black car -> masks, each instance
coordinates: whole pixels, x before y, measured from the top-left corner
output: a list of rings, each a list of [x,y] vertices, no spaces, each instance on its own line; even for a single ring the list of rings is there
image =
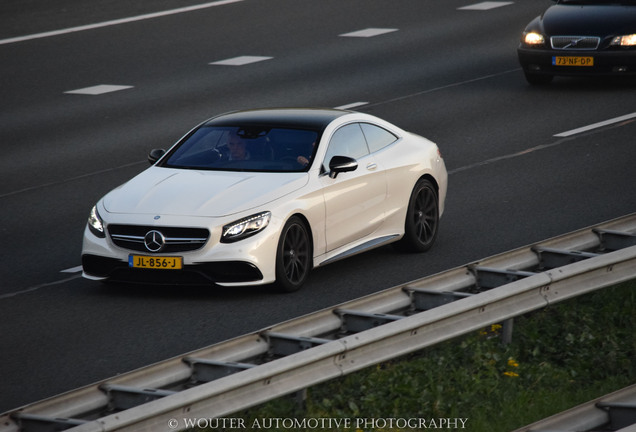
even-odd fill
[[[532,84],[542,84],[549,83],[555,75],[564,76],[605,75],[611,76],[636,75],[636,0],[558,0],[541,15],[537,17],[528,24],[523,33],[518,50],[518,57],[528,82]]]

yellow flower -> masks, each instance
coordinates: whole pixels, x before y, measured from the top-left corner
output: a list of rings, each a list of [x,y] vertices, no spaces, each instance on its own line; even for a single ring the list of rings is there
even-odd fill
[[[519,363],[511,357],[511,358],[508,359],[508,366],[514,367],[518,367],[519,365]]]
[[[507,371],[503,373],[505,374],[504,375],[511,377],[517,377],[520,375],[514,372]]]
[[[494,332],[495,332],[501,329],[503,327],[499,324],[495,324],[491,325],[491,331]]]

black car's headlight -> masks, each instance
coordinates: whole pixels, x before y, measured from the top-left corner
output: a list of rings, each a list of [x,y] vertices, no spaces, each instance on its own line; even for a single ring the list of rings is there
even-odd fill
[[[251,236],[263,230],[268,224],[271,218],[271,212],[268,211],[253,215],[239,220],[224,226],[222,231],[221,242],[224,243],[229,243],[238,241]]]
[[[540,46],[545,44],[545,38],[542,34],[532,31],[530,32],[525,32],[522,37],[522,43],[529,46]]]
[[[618,36],[616,37],[612,40],[611,45],[616,46],[625,46],[632,47],[636,46],[636,34],[630,34],[632,35],[628,35]]]
[[[91,210],[88,220],[88,226],[91,232],[96,236],[100,238],[105,238],[105,233],[103,223],[95,205]]]

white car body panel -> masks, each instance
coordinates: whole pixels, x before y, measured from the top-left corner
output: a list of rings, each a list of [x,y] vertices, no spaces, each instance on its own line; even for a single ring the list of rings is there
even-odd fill
[[[331,251],[372,234],[381,227],[384,219],[387,191],[386,174],[382,171],[369,169],[368,165],[374,164],[372,155],[358,160],[359,166],[356,171],[349,173],[343,173],[334,180],[325,175],[320,178],[323,188],[325,201],[327,250]],[[356,197],[355,201],[350,200],[352,196]]]
[[[137,214],[170,214],[188,216],[222,217],[239,213],[257,208],[301,188],[307,184],[307,173],[254,173],[181,170],[153,166],[104,197],[104,208],[110,213]],[[196,190],[191,189],[196,185]]]

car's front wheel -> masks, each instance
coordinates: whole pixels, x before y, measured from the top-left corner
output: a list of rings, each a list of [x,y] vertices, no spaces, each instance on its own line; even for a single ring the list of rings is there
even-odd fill
[[[439,222],[439,211],[438,198],[436,190],[432,183],[428,180],[424,179],[420,179],[416,184],[411,194],[407,210],[407,214],[405,224],[405,232],[404,237],[395,245],[401,250],[411,252],[424,252],[430,249],[437,238]]]
[[[292,292],[297,290],[303,285],[307,278],[311,269],[312,257],[312,249],[309,234],[305,225],[300,218],[293,216],[287,222],[282,230],[278,245],[276,261],[276,287],[283,292]]]

